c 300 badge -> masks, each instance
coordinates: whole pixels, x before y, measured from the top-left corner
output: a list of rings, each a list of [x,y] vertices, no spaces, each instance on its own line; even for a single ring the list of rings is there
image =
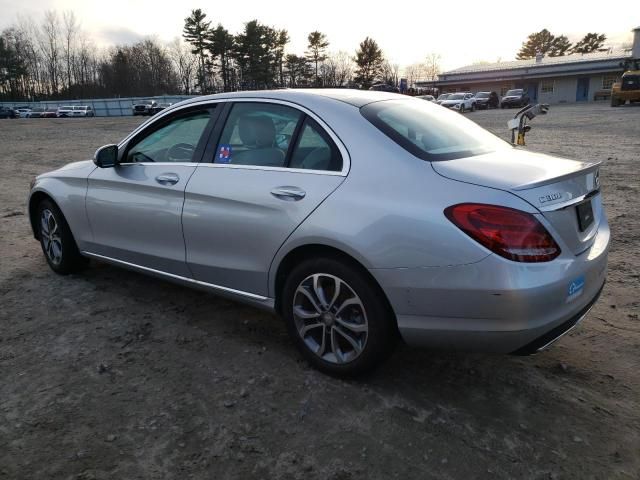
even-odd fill
[[[553,193],[547,194],[539,197],[539,201],[542,205],[543,204],[561,199],[562,199],[563,194],[559,192],[555,192]]]

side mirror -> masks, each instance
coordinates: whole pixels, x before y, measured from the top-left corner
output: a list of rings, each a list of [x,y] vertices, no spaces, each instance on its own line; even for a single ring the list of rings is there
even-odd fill
[[[95,152],[93,160],[96,166],[103,168],[108,168],[113,167],[117,164],[118,150],[117,145],[112,144],[110,145],[106,145],[101,147]]]

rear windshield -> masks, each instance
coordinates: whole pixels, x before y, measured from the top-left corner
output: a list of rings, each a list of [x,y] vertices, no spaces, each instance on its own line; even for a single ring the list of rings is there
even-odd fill
[[[391,100],[371,103],[361,108],[362,115],[381,131],[406,150],[423,160],[434,161],[450,160],[478,155],[508,148],[510,145],[459,114],[440,107],[429,102],[424,102],[413,99],[405,100]]]

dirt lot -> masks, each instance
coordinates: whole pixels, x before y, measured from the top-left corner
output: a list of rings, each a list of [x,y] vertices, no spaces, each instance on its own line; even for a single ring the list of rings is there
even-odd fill
[[[613,234],[609,280],[602,297],[582,326],[544,353],[534,357],[446,354],[401,348],[378,372],[360,381],[345,382],[321,375],[304,364],[288,339],[282,322],[269,314],[154,279],[95,263],[81,275],[58,277],[48,269],[23,212],[30,178],[70,161],[89,158],[97,146],[117,141],[142,120],[138,119],[0,120],[0,479],[120,479],[245,478],[304,479],[408,478],[437,479],[470,478],[583,479],[640,478],[640,201],[640,108],[581,105],[553,107],[546,118],[536,119],[528,140],[530,149],[577,158],[603,161],[601,180]],[[506,138],[505,123],[513,110],[469,113],[469,117]]]

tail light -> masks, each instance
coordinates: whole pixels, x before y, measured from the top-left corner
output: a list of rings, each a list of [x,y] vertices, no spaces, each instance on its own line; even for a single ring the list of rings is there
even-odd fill
[[[511,208],[493,205],[464,203],[448,207],[444,212],[445,216],[460,229],[472,238],[493,252],[507,259],[520,262],[544,262],[552,260],[560,254],[561,250],[544,226],[531,214]]]

